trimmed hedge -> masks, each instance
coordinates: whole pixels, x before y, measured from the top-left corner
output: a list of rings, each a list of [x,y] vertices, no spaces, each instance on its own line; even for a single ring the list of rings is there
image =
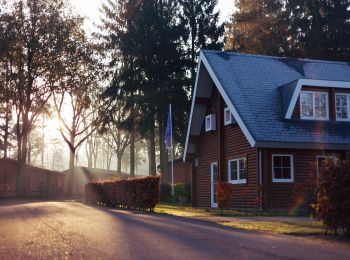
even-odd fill
[[[317,199],[315,207],[316,217],[323,221],[326,228],[326,234],[328,230],[337,233],[337,229],[342,229],[344,234],[350,235],[350,161],[342,161],[338,160],[337,163],[333,163],[332,160],[327,160],[323,166],[323,170],[320,173],[317,190]]]
[[[150,177],[124,180],[104,181],[96,181],[88,183],[85,187],[85,201],[88,203],[97,204],[101,204],[114,207],[119,207],[131,209],[144,210],[153,210],[159,201],[160,190],[159,189],[159,177]]]

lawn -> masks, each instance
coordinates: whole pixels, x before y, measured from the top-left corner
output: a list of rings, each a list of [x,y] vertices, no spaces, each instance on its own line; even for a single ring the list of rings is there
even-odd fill
[[[286,217],[285,213],[281,212],[271,212],[257,215],[251,212],[244,212],[232,210],[226,210],[222,211],[218,209],[210,209],[194,208],[186,206],[182,206],[165,204],[161,204],[156,207],[154,212],[158,214],[165,214],[190,218],[207,220],[225,226],[234,228],[281,234],[306,235],[317,235],[324,234],[324,229],[322,223],[311,219],[303,218],[302,219]]]
[[[232,210],[207,209],[199,208],[194,208],[187,206],[183,206],[168,204],[160,204],[158,205],[157,205],[154,211],[155,213],[166,214],[177,216],[188,217],[200,217],[221,216],[245,216],[251,214],[251,213]]]
[[[324,234],[325,231],[323,227],[322,222],[318,221],[310,221],[306,222],[298,221],[290,222],[292,221],[277,221],[279,222],[273,221],[233,221],[229,222],[221,222],[222,225],[235,228],[265,232],[275,233],[279,234],[300,235],[317,235]]]

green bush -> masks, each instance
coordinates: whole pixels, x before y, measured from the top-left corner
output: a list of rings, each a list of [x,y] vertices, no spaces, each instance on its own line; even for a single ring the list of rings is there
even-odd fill
[[[319,176],[316,195],[317,199],[315,209],[316,217],[323,221],[326,228],[326,234],[328,230],[337,233],[337,229],[342,229],[344,234],[350,235],[350,161],[342,161],[338,160],[336,164],[331,160],[327,160],[323,166]]]
[[[88,203],[99,204],[103,204],[108,206],[130,208],[128,209],[148,210],[146,209],[153,210],[156,205],[159,201],[159,177],[147,177],[136,179],[93,182],[89,183],[85,186],[85,201]]]

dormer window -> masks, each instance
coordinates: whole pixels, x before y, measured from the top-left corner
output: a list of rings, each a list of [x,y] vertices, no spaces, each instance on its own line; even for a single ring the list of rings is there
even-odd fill
[[[350,121],[350,98],[350,94],[341,93],[337,93],[335,96],[335,102],[336,116],[336,120],[341,121]]]
[[[205,121],[205,131],[207,132],[211,131],[215,131],[216,129],[216,119],[215,114],[210,114],[206,116]]]
[[[300,115],[301,119],[322,120],[327,120],[329,119],[328,100],[328,93],[326,92],[312,91],[301,91],[300,94]]]
[[[228,107],[224,109],[224,124],[225,126],[231,124],[235,123],[235,121],[231,112],[229,108]]]

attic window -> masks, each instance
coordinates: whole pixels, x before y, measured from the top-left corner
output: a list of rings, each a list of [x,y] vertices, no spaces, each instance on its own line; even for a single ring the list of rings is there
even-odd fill
[[[235,123],[235,121],[231,112],[229,108],[228,107],[224,109],[224,124],[225,126],[230,124]]]
[[[326,92],[303,91],[302,91],[300,94],[300,115],[301,119],[322,120],[328,120],[329,116],[328,115],[328,93]]]
[[[209,114],[211,115],[207,115],[205,119],[205,131],[207,132],[211,131],[215,131],[216,129],[216,119],[215,114]]]

